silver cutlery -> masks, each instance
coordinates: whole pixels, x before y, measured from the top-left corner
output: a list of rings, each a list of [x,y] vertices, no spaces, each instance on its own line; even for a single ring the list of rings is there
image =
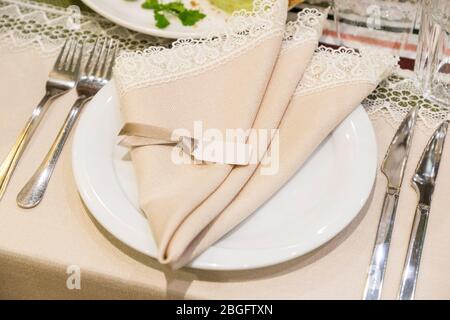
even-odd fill
[[[428,143],[419,161],[414,175],[412,179],[412,184],[418,194],[419,200],[416,209],[406,257],[404,266],[399,295],[399,300],[412,300],[414,297],[422,251],[425,238],[428,219],[430,212],[430,207],[440,163],[449,123],[448,119],[440,125],[433,134]]]
[[[363,300],[377,300],[381,298],[382,286],[386,268],[397,206],[402,182],[412,140],[417,113],[417,109],[413,107],[400,125],[388,149],[381,167],[382,173],[386,176],[388,184],[384,199],[383,205],[374,246],[363,296]]]
[[[76,86],[78,96],[69,113],[52,146],[35,173],[18,194],[17,199],[17,204],[23,208],[32,208],[39,204],[42,199],[47,188],[48,184],[64,145],[69,135],[72,128],[76,122],[84,105],[111,79],[113,66],[118,47],[114,40],[97,39],[84,66],[80,72],[80,77]]]
[[[46,93],[39,103],[34,109],[32,114],[10,151],[0,166],[0,201],[3,196],[12,175],[24,151],[50,104],[55,98],[75,88],[78,77],[78,72],[82,55],[79,47],[75,39],[68,39],[64,44],[50,73],[46,85]]]

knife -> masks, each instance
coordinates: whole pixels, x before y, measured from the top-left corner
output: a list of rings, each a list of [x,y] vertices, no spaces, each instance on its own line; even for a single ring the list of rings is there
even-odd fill
[[[378,300],[380,299],[391,239],[392,232],[394,224],[399,194],[408,157],[417,114],[417,108],[412,108],[400,125],[396,132],[383,161],[381,168],[382,173],[387,177],[387,190],[385,194],[383,205],[374,246],[363,296],[363,300]]]
[[[417,166],[415,173],[412,179],[412,184],[418,194],[419,200],[416,210],[403,271],[402,279],[398,298],[401,300],[412,300],[414,297],[420,262],[423,245],[425,238],[427,224],[432,197],[434,190],[440,162],[449,123],[449,119],[440,125],[433,134],[428,143]]]

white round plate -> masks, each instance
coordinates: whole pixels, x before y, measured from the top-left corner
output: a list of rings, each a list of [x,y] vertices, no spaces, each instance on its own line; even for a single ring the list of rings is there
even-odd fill
[[[214,7],[206,0],[194,0],[199,4],[197,8],[207,16],[193,26],[183,26],[176,17],[172,17],[168,20],[172,23],[164,29],[156,28],[153,16],[153,11],[142,9],[141,5],[145,0],[128,1],[124,0],[82,0],[86,5],[99,14],[119,25],[141,33],[168,38],[184,38],[188,37],[197,38],[202,37],[219,28],[223,28],[229,15],[221,10]],[[183,0],[187,7],[189,7],[190,0]]]
[[[371,123],[363,108],[359,107],[327,138],[305,164],[282,189],[239,226],[193,261],[190,266],[198,269],[232,270],[247,269],[273,265],[302,255],[318,247],[334,237],[352,221],[367,200],[374,182],[376,170],[376,141]],[[76,130],[73,146],[73,171],[80,194],[92,214],[104,228],[117,238],[136,250],[152,257],[156,257],[156,247],[148,222],[138,207],[137,191],[133,169],[125,148],[117,145],[117,134],[122,124],[119,109],[119,100],[113,81],[102,89],[86,107]]]

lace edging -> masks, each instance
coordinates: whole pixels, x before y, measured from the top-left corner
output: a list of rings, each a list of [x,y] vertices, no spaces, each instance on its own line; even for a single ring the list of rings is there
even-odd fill
[[[354,49],[343,47],[337,49],[321,46],[316,51],[309,66],[305,72],[302,79],[293,95],[304,95],[321,91],[324,89],[347,83],[351,83],[364,82],[376,85],[395,70],[399,59],[387,53],[371,48],[363,48],[358,51]]]
[[[286,25],[285,31],[282,44],[281,53],[283,53],[290,48],[295,47],[307,41],[318,41],[322,32],[323,23],[326,16],[326,14],[314,8],[306,8],[297,14],[297,19],[294,21],[289,21]]]
[[[247,51],[266,39],[276,36],[282,36],[284,30],[287,13],[287,0],[255,0],[253,12],[242,10],[234,12],[227,23],[226,29],[219,34],[214,33],[203,39],[179,39],[172,44],[172,48],[156,47],[151,47],[142,51],[130,52],[124,52],[116,59],[115,74],[119,94],[123,95],[130,90],[167,82],[203,72],[224,63],[230,59]]]
[[[23,51],[32,48],[36,49],[38,53],[44,56],[56,55],[67,37],[76,37],[82,41],[93,42],[97,37],[106,36],[116,39],[122,50],[137,50],[146,48],[153,45],[168,46],[172,41],[165,39],[137,33],[116,25],[110,21],[94,13],[81,13],[80,8],[74,5],[64,8],[44,3],[27,0],[0,0],[0,49],[10,51]]]
[[[444,121],[450,118],[450,108],[426,98],[415,79],[414,73],[410,72],[407,73],[403,70],[399,70],[390,76],[377,87],[362,103],[369,116],[374,119],[378,118],[382,118],[389,122],[393,127],[397,127],[412,107],[418,107],[418,125],[424,132],[433,130]]]

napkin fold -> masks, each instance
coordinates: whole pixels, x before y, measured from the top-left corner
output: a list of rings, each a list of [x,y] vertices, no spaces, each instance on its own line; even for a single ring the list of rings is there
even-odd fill
[[[176,41],[170,49],[153,47],[140,52],[126,52],[117,58],[114,73],[121,104],[121,112],[125,123],[138,123],[170,131],[183,129],[190,136],[194,135],[196,130],[215,130],[222,134],[228,129],[238,128],[247,129],[251,127],[264,95],[281,47],[287,14],[287,0],[256,0],[253,11],[237,11],[229,18],[226,29],[203,39],[181,39]],[[165,145],[152,145],[130,149],[138,185],[140,206],[148,218],[156,241],[162,253],[180,224],[224,179],[233,166],[224,164],[193,164],[185,153],[177,153],[177,147]]]
[[[160,262],[174,264],[188,247],[191,242],[233,199],[236,194],[256,169],[260,160],[265,153],[267,145],[260,145],[262,139],[260,133],[270,139],[271,129],[276,129],[305,70],[311,61],[312,56],[317,46],[326,14],[314,9],[305,9],[297,15],[296,21],[292,21],[287,24],[280,52],[264,97],[252,126],[254,134],[250,134],[247,141],[254,153],[252,158],[257,160],[245,166],[233,166],[231,173],[221,185],[190,213],[174,232],[170,241],[165,248],[161,248]]]
[[[306,9],[299,13],[297,20],[286,24],[287,0],[256,0],[253,12],[243,11],[235,12],[229,21],[229,27],[222,33],[200,40],[177,40],[170,49],[150,48],[144,51],[121,54],[116,61],[115,78],[120,97],[123,119],[128,129],[142,125],[154,132],[164,133],[164,144],[159,142],[130,149],[131,156],[137,178],[140,206],[148,219],[158,247],[158,260],[175,268],[184,266],[247,217],[283,185],[320,143],[374,88],[395,63],[393,58],[373,51],[360,53],[345,49],[334,50],[321,48],[315,52],[325,15],[314,9]],[[179,140],[167,137],[167,132],[178,132],[177,136],[192,138],[211,131],[225,142],[248,145],[255,161],[244,166],[194,161],[190,152],[194,149],[171,143]],[[261,145],[259,136],[251,134],[255,131],[276,133],[266,139],[270,145]],[[275,171],[268,174],[265,165],[275,158],[277,162]],[[229,129],[240,129],[244,134],[230,137],[227,133]],[[156,135],[144,138],[154,141],[162,138]]]
[[[229,22],[230,27],[224,34],[214,35],[205,40],[178,40],[171,49],[152,48],[143,52],[125,53],[117,59],[115,75],[121,102],[121,110],[125,123],[140,123],[169,130],[184,129],[190,133],[196,130],[196,123],[201,122],[202,130],[213,129],[223,133],[228,129],[246,130],[251,128],[262,103],[273,108],[274,125],[284,111],[293,92],[316,47],[324,16],[318,10],[307,10],[300,14],[297,20],[286,25],[287,1],[264,0],[254,2],[254,12],[236,12]],[[130,150],[137,177],[140,205],[149,220],[154,236],[159,248],[159,260],[164,263],[168,261],[166,253],[172,240],[177,237],[177,231],[190,214],[222,183],[233,167],[232,165],[190,163],[187,154],[177,154],[185,164],[174,163],[173,158],[177,148],[164,145],[151,145]]]
[[[312,61],[299,84],[279,125],[279,166],[276,174],[264,174],[264,164],[270,163],[263,158],[256,170],[251,170],[247,167],[235,167],[222,185],[208,200],[211,199],[205,212],[212,209],[222,196],[229,200],[226,207],[204,228],[199,232],[185,237],[183,242],[177,242],[176,247],[170,254],[171,259],[170,263],[173,268],[179,268],[187,264],[244,220],[283,186],[297,171],[325,138],[375,89],[379,82],[389,75],[396,68],[398,59],[380,51],[372,49],[363,49],[359,53],[353,49],[341,48],[336,50],[321,46],[315,53]],[[192,220],[182,224],[188,234],[188,228],[194,228],[199,221]],[[265,158],[270,156],[266,153]]]

